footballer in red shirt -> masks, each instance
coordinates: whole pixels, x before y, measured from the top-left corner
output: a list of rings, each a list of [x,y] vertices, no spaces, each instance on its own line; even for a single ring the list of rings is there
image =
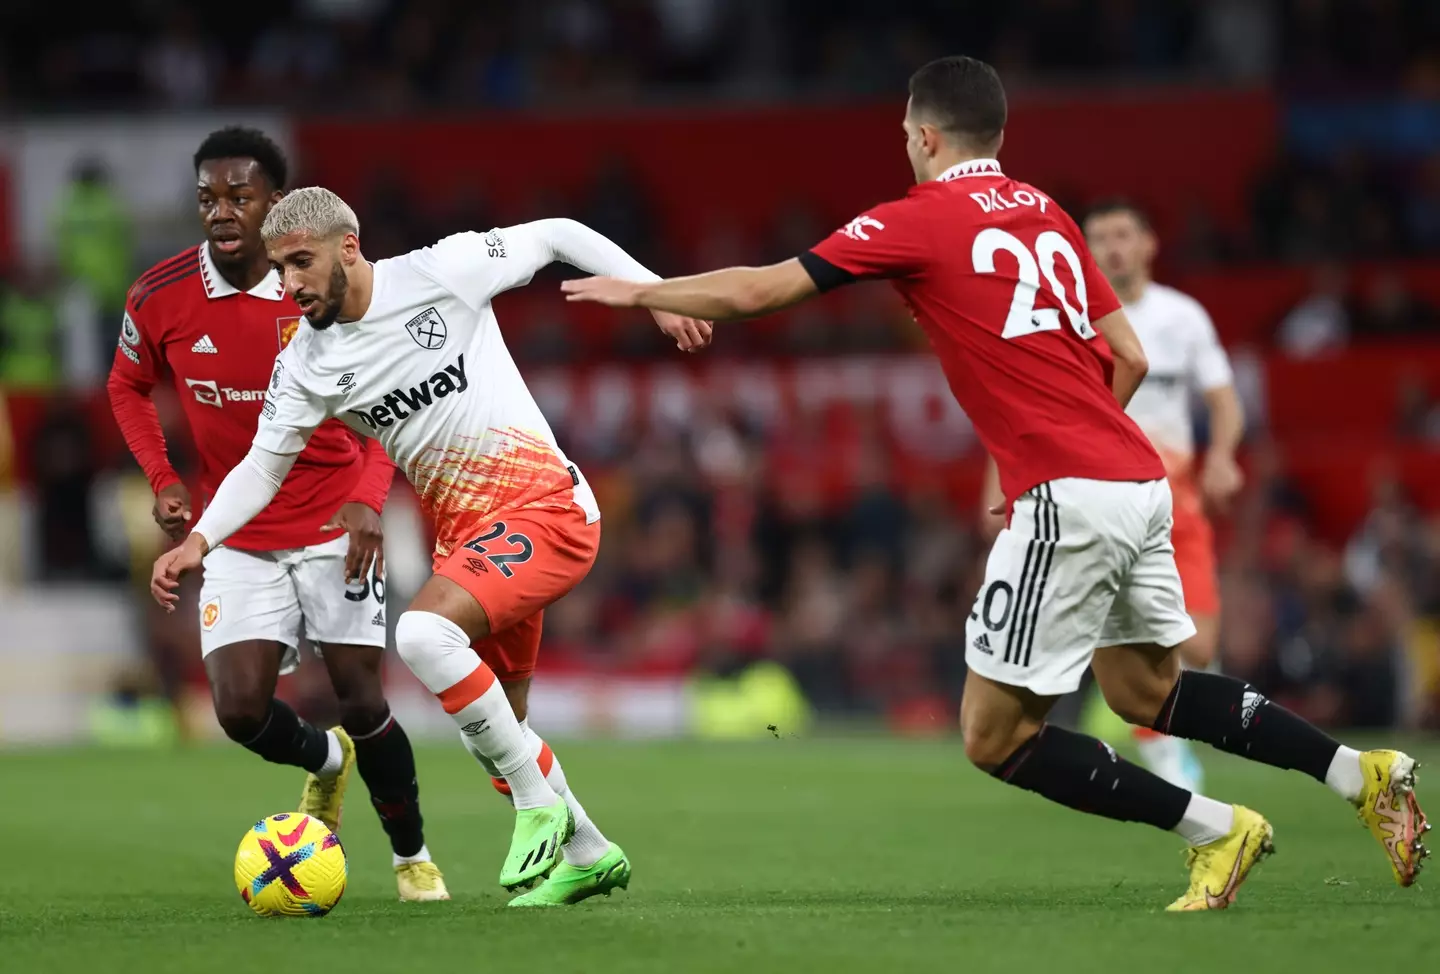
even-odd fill
[[[702,319],[738,318],[773,312],[854,280],[889,280],[926,332],[958,401],[997,464],[1009,521],[995,541],[966,630],[968,674],[960,713],[967,757],[994,776],[1074,809],[1178,832],[1192,847],[1190,886],[1170,910],[1224,909],[1253,866],[1271,850],[1272,826],[1256,812],[1194,794],[1118,757],[1105,743],[1045,722],[1055,699],[1077,688],[1088,665],[1112,709],[1131,722],[1320,779],[1359,808],[1401,885],[1412,883],[1422,858],[1425,821],[1413,794],[1415,760],[1395,750],[1360,752],[1341,745],[1238,679],[1180,668],[1176,648],[1193,634],[1171,545],[1172,499],[1161,458],[1124,409],[1147,371],[1146,357],[1109,283],[1098,270],[1074,221],[1044,191],[1005,175],[997,159],[1008,114],[1003,86],[990,65],[956,56],[932,62],[912,75],[903,128],[917,183],[904,198],[872,207],[800,257],[767,267],[730,269],[655,283],[596,278],[564,282],[570,299],[649,308]],[[684,351],[703,348],[710,336],[693,328],[669,330]]]
[[[308,770],[299,810],[337,829],[349,773],[357,767],[392,844],[401,899],[449,899],[443,879],[425,847],[413,752],[384,697],[380,670],[387,637],[380,514],[393,479],[393,464],[375,440],[367,445],[336,420],[318,429],[269,508],[207,557],[199,604],[202,652],[219,722],[229,737],[267,760]],[[250,448],[278,353],[294,334],[301,316],[269,262],[259,230],[272,204],[281,197],[287,173],[285,156],[272,140],[257,130],[230,127],[209,135],[194,156],[199,214],[207,240],[151,267],[130,289],[108,390],[117,424],[155,491],[155,519],[173,540],[185,536],[192,513],[188,491],[171,465],[150,391],[170,372],[201,457],[201,485],[206,499]],[[296,668],[302,632],[322,653],[341,707],[341,727],[327,731],[314,727],[274,696],[278,676]]]

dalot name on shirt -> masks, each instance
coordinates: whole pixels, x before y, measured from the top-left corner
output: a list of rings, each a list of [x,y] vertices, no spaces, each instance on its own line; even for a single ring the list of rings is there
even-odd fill
[[[974,192],[967,195],[987,214],[1006,209],[1014,209],[1024,206],[1038,207],[1042,213],[1046,213],[1050,200],[1039,193],[1021,189],[1013,192],[1013,199],[1007,197],[997,189],[993,188],[985,192]]]

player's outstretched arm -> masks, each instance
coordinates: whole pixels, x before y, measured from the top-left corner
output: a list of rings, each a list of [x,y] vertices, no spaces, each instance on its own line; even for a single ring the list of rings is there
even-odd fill
[[[1127,407],[1131,399],[1148,372],[1148,361],[1138,338],[1123,311],[1117,310],[1100,318],[1093,323],[1096,330],[1104,336],[1112,351],[1115,367],[1112,389],[1122,408]]]
[[[253,445],[246,457],[226,475],[196,526],[183,543],[157,559],[152,574],[151,590],[156,600],[170,612],[178,602],[177,590],[181,574],[200,566],[204,555],[240,529],[268,506],[293,466],[298,454],[279,454]]]
[[[703,274],[648,283],[640,283],[603,278],[566,281],[561,285],[569,301],[588,301],[619,307],[640,307],[703,319],[727,320],[757,316],[784,309],[817,294],[817,285],[797,258],[764,267],[734,267]]]

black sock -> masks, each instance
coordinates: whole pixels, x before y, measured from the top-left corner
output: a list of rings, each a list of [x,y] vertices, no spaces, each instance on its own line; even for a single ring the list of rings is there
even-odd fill
[[[1279,768],[1297,770],[1324,782],[1339,745],[1337,741],[1293,713],[1273,703],[1245,682],[1231,677],[1199,671],[1183,671],[1152,728],[1164,734],[1208,743],[1220,750]]]
[[[329,755],[329,743],[326,733],[300,718],[284,701],[273,699],[265,721],[259,733],[249,741],[242,742],[243,746],[267,760],[276,763],[300,767],[312,773],[323,767]]]
[[[1025,742],[992,774],[999,779],[1073,809],[1121,821],[1143,822],[1168,831],[1178,825],[1187,809],[1191,795],[1142,768],[1123,760],[1106,743],[1047,723],[1033,738]]]
[[[418,784],[413,752],[408,737],[393,716],[388,715],[377,729],[362,735],[352,735],[356,750],[356,767],[369,790],[372,803],[390,840],[394,854],[406,857],[416,855],[424,845],[423,823],[418,800]]]

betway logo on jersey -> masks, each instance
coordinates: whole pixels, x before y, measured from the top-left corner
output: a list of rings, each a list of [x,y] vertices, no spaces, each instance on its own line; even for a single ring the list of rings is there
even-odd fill
[[[222,408],[224,401],[237,402],[250,402],[263,401],[265,397],[265,390],[236,389],[229,387],[221,387],[213,380],[186,379],[186,384],[193,392],[198,402],[218,408]]]
[[[418,385],[407,388],[397,388],[385,395],[379,404],[365,408],[348,410],[372,429],[391,426],[395,423],[423,410],[434,402],[451,394],[463,393],[469,386],[464,367],[463,353],[453,365],[448,365]]]

